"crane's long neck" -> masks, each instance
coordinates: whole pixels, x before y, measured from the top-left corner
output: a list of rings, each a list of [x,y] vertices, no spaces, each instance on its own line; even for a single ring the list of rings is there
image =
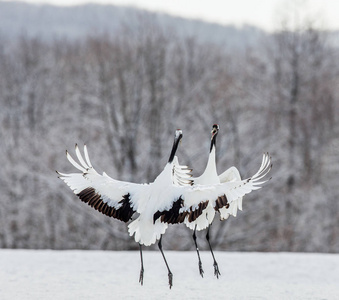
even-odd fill
[[[211,140],[210,151],[211,152],[212,152],[213,147],[215,151],[216,143],[216,138],[217,134],[214,134]]]
[[[203,182],[206,183],[214,183],[214,182],[218,176],[217,177],[216,162],[216,135],[214,135],[211,140],[210,154],[209,155],[207,165],[204,172],[200,177]]]
[[[207,164],[205,172],[209,173],[210,174],[215,174],[217,173],[216,168],[216,151],[215,140],[214,138],[211,142],[210,154],[209,155]],[[214,139],[214,143],[213,141]]]
[[[172,163],[176,153],[178,147],[179,141],[180,143],[180,138],[175,138],[174,141],[171,152],[168,162],[168,163]]]
[[[158,175],[154,182],[155,183],[156,183],[160,186],[168,186],[169,182],[172,183],[172,170],[173,166],[172,165],[178,146],[180,141],[182,137],[182,135],[176,135],[174,139],[174,140],[170,156],[168,162],[165,167],[163,171]]]

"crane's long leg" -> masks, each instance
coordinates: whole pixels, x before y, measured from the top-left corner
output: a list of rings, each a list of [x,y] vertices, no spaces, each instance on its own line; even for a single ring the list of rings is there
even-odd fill
[[[213,264],[214,268],[214,274],[218,279],[220,274],[221,275],[219,270],[217,262],[216,262],[214,254],[209,240],[209,236],[210,226],[209,226],[207,231],[206,238],[208,242],[210,249],[214,262]]]
[[[168,270],[168,274],[169,284],[170,290],[172,286],[173,275],[169,268],[168,264],[164,255],[162,248],[162,236],[161,236],[159,241],[158,244],[159,250],[160,250],[166,265],[166,266]]]
[[[139,281],[142,286],[143,284],[143,278],[144,272],[143,261],[142,250],[142,246],[139,242],[140,255],[141,261],[141,267]]]
[[[202,263],[200,257],[199,249],[197,245],[196,238],[196,229],[197,225],[196,224],[193,234],[193,238],[195,245],[198,257],[198,263],[200,275],[203,277],[203,274],[204,272],[202,268]]]

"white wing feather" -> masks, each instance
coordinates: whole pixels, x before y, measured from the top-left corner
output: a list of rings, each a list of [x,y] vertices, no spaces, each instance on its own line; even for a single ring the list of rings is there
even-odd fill
[[[63,180],[80,199],[97,209],[97,207],[91,202],[95,197],[99,199],[96,204],[99,208],[100,201],[117,210],[121,208],[124,204],[122,200],[130,202],[130,208],[126,207],[126,214],[128,209],[136,211],[138,204],[137,197],[134,197],[136,191],[145,185],[121,181],[116,180],[110,177],[104,172],[101,176],[92,166],[88,154],[86,145],[84,148],[85,160],[83,158],[77,145],[76,145],[74,150],[79,161],[79,163],[74,160],[70,154],[66,151],[67,160],[82,173],[73,173],[67,174],[58,172],[59,178]],[[92,191],[90,196],[85,197],[84,195],[88,191]],[[131,210],[130,214],[134,214]]]
[[[191,176],[192,177],[191,173],[192,169],[188,168],[188,166],[184,165],[180,165],[178,160],[177,156],[175,156],[173,162],[173,168],[172,177],[173,185],[177,186],[181,186],[190,185],[192,184]]]
[[[237,209],[242,210],[242,203],[243,197],[241,197],[236,200],[230,204],[229,208],[224,207],[219,210],[220,214],[220,218],[223,220],[227,219],[232,214],[235,218],[237,214]],[[240,181],[241,179],[240,173],[238,169],[236,167],[232,166],[224,172],[223,173],[219,175],[220,182],[222,183],[236,181]]]
[[[220,183],[230,182],[233,181],[237,180],[241,180],[241,177],[239,172],[237,168],[233,166],[232,166],[221,174],[219,175]]]
[[[87,147],[88,146],[84,145],[84,151],[85,157],[87,164],[91,169],[92,166],[91,161],[90,161],[87,149]]]
[[[231,181],[218,184],[190,186],[186,183],[190,181],[190,170],[185,166],[180,166],[176,157],[173,168],[169,163],[152,184],[138,184],[116,180],[110,177],[104,172],[101,176],[92,166],[88,156],[87,147],[84,148],[85,160],[76,145],[76,153],[79,163],[74,160],[68,152],[66,152],[67,157],[71,164],[82,173],[59,173],[60,177],[73,191],[83,201],[105,214],[127,222],[135,211],[139,212],[139,217],[129,225],[130,236],[135,233],[135,240],[148,245],[155,242],[165,231],[167,227],[166,223],[174,223],[183,222],[186,218],[190,222],[195,220],[206,207],[207,203],[212,203],[213,208],[223,216],[223,208],[227,207],[225,214],[236,214],[237,208],[236,201],[252,191],[260,188],[268,180],[260,181],[271,169],[269,154],[265,154],[260,168],[256,174],[247,180],[239,180],[238,177]],[[225,178],[229,178],[229,174],[236,174],[233,169],[223,174]],[[167,174],[172,174],[172,183],[166,183],[169,178]]]
[[[236,178],[229,182],[224,182],[219,184],[207,185],[195,185],[189,188],[185,188],[185,190],[181,197],[184,201],[182,206],[180,209],[180,213],[188,213],[185,221],[187,224],[189,217],[189,213],[195,212],[194,210],[199,208],[199,204],[205,201],[211,201],[215,210],[219,212],[222,219],[226,218],[231,214],[235,216],[238,208],[241,209],[241,205],[242,197],[251,192],[252,191],[260,189],[262,184],[263,184],[269,180],[259,181],[259,180],[266,176],[272,167],[268,153],[263,155],[263,158],[261,166],[256,174],[249,178],[244,180],[239,180],[240,174],[238,175],[234,169],[229,171],[228,174],[223,173],[223,178],[228,178],[231,173],[235,174]],[[200,224],[200,230],[208,227],[209,223],[207,219],[206,221]],[[227,204],[221,202],[220,200],[224,195],[227,200]]]

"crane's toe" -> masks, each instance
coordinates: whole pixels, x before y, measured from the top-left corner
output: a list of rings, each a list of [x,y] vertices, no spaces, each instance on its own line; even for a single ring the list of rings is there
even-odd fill
[[[214,274],[217,278],[218,279],[221,274],[219,270],[217,262],[215,261],[213,265],[214,267]]]

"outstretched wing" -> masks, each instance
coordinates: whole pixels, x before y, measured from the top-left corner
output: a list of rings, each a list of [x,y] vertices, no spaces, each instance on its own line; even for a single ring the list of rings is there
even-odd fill
[[[259,181],[268,174],[272,167],[270,158],[268,153],[263,155],[263,158],[261,166],[256,174],[249,178],[244,180],[236,180],[234,181],[211,185],[198,185],[181,187],[183,192],[180,198],[173,202],[170,209],[163,211],[158,211],[154,216],[154,223],[159,217],[162,222],[171,223],[181,223],[187,218],[188,222],[191,222],[200,216],[203,210],[211,200],[212,205],[217,212],[220,212],[224,208],[228,209],[233,202],[254,190],[260,189],[262,184],[268,180]]]
[[[228,208],[224,207],[219,210],[221,220],[225,220],[226,219],[232,214],[235,218],[236,217],[238,209],[242,211],[242,203],[243,197],[241,197],[236,200],[230,203],[229,207]],[[241,181],[241,178],[239,170],[236,167],[232,166],[224,172],[223,173],[219,175],[219,178],[221,183],[237,181]]]
[[[230,182],[232,181],[241,180],[240,172],[239,171],[236,167],[233,166],[231,167],[218,176],[220,180],[220,183]]]
[[[193,181],[191,180],[192,174],[191,176],[192,169],[185,165],[181,165],[179,164],[177,156],[175,156],[173,161],[173,165],[172,174],[173,185],[179,186],[192,185],[193,183]]]
[[[138,188],[142,188],[143,185],[126,182],[115,180],[104,173],[101,175],[94,169],[90,161],[86,145],[84,147],[84,152],[85,158],[83,158],[77,145],[76,144],[75,150],[79,163],[74,160],[70,154],[66,151],[67,158],[71,164],[81,172],[66,174],[58,172],[59,178],[63,180],[81,200],[100,212],[106,215],[120,220],[125,222],[129,221],[134,213],[137,209],[137,202],[132,196]]]

